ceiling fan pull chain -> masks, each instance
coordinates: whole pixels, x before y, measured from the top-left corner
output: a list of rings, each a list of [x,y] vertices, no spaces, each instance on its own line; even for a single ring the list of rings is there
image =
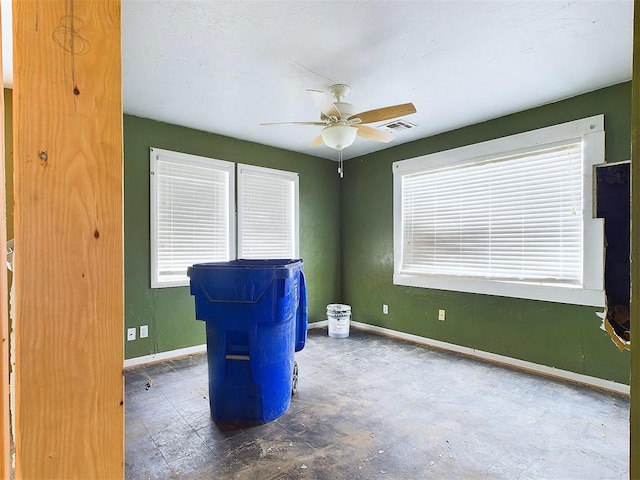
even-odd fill
[[[338,171],[340,178],[343,178],[344,174],[343,165],[343,155],[342,150],[339,150],[339,162]]]

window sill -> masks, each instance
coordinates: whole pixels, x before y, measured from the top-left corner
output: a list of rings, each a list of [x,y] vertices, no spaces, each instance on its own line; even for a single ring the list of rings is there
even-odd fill
[[[181,279],[169,280],[151,281],[151,289],[157,289],[175,287],[180,287],[189,286],[190,284],[189,278],[185,278]]]
[[[605,299],[603,290],[564,286],[555,286],[532,283],[505,282],[489,281],[458,277],[431,276],[394,273],[393,284],[398,285],[452,291],[516,298],[545,301],[559,303],[601,307],[605,307]]]

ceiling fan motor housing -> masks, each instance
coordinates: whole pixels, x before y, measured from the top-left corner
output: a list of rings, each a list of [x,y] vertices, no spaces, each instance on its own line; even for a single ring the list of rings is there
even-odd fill
[[[346,120],[354,114],[355,110],[352,104],[344,102],[335,102],[334,104],[337,109],[340,113],[342,120]],[[320,116],[322,121],[329,122],[331,121],[333,117],[329,117],[322,112]]]

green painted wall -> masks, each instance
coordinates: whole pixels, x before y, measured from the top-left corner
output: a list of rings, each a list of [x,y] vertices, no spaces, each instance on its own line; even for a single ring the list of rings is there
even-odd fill
[[[125,329],[149,324],[149,338],[126,342],[125,357],[131,358],[203,344],[205,340],[204,323],[195,319],[194,302],[187,287],[150,289],[149,200],[149,147],[155,147],[230,161],[298,172],[300,197],[300,253],[305,263],[305,272],[308,285],[310,322],[324,320],[326,305],[339,300],[340,284],[339,183],[334,163],[327,160],[137,117],[124,115],[125,223]]]
[[[595,308],[500,297],[397,286],[392,283],[393,263],[392,162],[539,128],[601,113],[605,113],[606,145],[606,161],[611,162],[630,160],[631,105],[631,83],[624,83],[569,99],[402,145],[347,161],[341,189],[342,203],[341,209],[342,301],[351,305],[353,320],[528,361],[622,383],[629,383],[629,354],[619,352],[607,335],[599,328],[601,321],[595,314]],[[446,322],[437,321],[438,309],[446,309]],[[389,305],[389,315],[382,315],[382,303]]]
[[[125,188],[125,328],[149,325],[150,337],[126,343],[126,359],[201,344],[205,341],[203,323],[194,319],[193,301],[187,287],[149,289],[149,146],[226,160],[300,172],[300,247],[309,283],[310,321],[324,321],[326,304],[340,301],[352,305],[354,320],[623,383],[629,383],[629,355],[619,352],[600,327],[593,308],[533,301],[396,286],[392,284],[393,260],[391,164],[395,161],[482,141],[601,113],[605,114],[607,162],[630,159],[631,83],[625,83],[594,92],[346,161],[345,179],[338,180],[334,162],[132,116],[124,116]],[[8,207],[11,207],[11,141],[6,144]],[[5,90],[5,117],[7,132],[11,130],[11,90]],[[439,308],[447,309],[447,321],[436,320]],[[381,315],[382,303],[390,304],[389,315]],[[8,208],[8,228],[12,232],[12,208]]]

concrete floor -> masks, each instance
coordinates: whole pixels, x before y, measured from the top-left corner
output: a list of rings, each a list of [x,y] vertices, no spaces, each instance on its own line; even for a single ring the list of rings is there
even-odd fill
[[[326,329],[310,330],[306,348],[295,355],[300,368],[299,388],[288,411],[277,420],[265,425],[216,424],[211,420],[208,402],[208,378],[205,354],[133,369],[126,372],[126,479],[328,479],[628,479],[629,398],[524,373],[429,348],[352,329],[349,339],[329,339]]]

